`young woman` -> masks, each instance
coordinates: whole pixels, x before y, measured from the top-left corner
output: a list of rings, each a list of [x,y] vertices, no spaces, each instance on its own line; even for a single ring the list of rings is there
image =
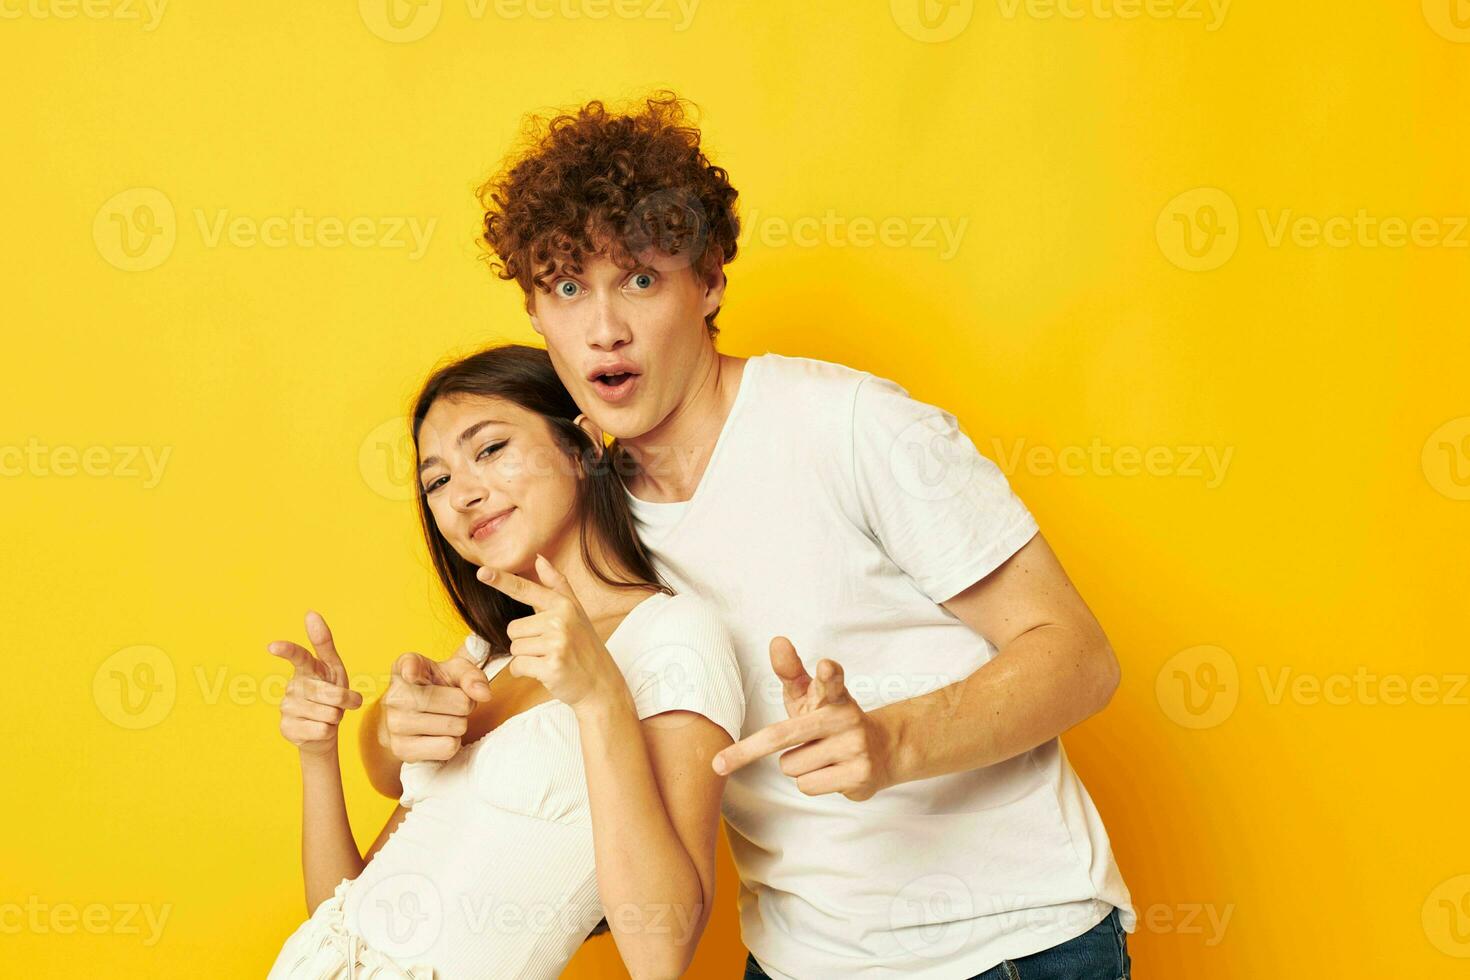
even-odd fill
[[[471,632],[457,654],[485,671],[463,687],[433,686],[435,665],[413,653],[399,659],[420,674],[422,697],[464,701],[444,714],[444,761],[404,763],[400,803],[365,856],[359,854],[347,820],[337,756],[337,727],[343,712],[361,705],[323,619],[308,613],[307,630],[316,654],[283,640],[268,647],[296,669],[282,707],[281,732],[300,750],[304,801],[303,862],[309,917],[284,944],[269,978],[386,977],[555,977],[603,919],[632,977],[677,977],[687,968],[712,906],[717,823],[724,780],[711,770],[711,757],[739,736],[745,703],[727,632],[710,605],[662,586],[633,529],[618,471],[618,446],[604,448],[601,430],[582,418],[542,349],[513,345],[483,351],[439,370],[426,382],[411,413],[420,518],[438,578]]]

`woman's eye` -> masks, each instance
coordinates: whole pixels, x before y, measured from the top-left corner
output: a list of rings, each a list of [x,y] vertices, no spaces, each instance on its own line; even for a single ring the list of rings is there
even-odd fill
[[[477,456],[477,459],[482,459],[497,452],[507,444],[504,440],[502,442],[485,446]]]
[[[424,493],[427,494],[438,488],[440,486],[447,480],[447,477],[439,477],[424,488]]]

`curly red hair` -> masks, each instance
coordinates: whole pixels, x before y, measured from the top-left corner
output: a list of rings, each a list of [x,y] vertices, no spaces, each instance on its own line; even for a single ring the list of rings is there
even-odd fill
[[[644,99],[641,107],[626,113],[610,113],[599,99],[549,119],[530,116],[523,125],[524,144],[478,192],[484,212],[482,240],[492,254],[491,268],[501,279],[517,281],[523,291],[527,313],[532,312],[534,290],[550,293],[549,281],[561,268],[580,274],[583,259],[605,251],[618,267],[632,271],[639,264],[634,257],[650,246],[668,255],[686,255],[696,276],[706,276],[735,258],[739,228],[735,207],[736,193],[725,170],[710,163],[700,148],[700,130],[689,123],[685,100],[664,89]],[[716,336],[718,308],[705,318],[710,337]]]

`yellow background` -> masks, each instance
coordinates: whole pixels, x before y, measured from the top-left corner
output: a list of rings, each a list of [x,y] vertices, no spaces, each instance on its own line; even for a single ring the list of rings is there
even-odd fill
[[[1065,741],[1104,817],[1141,918],[1131,942],[1138,977],[1454,977],[1470,967],[1470,850],[1466,843],[1465,553],[1470,516],[1470,397],[1465,302],[1470,25],[1460,0],[1364,4],[1244,2],[1219,12],[1193,0],[1078,0],[1060,9],[1038,4],[882,2],[698,3],[688,21],[671,0],[403,4],[250,2],[169,4],[155,24],[140,0],[2,0],[0,24],[5,381],[0,391],[4,764],[6,802],[0,860],[0,973],[10,976],[260,977],[304,911],[299,877],[297,762],[275,728],[283,665],[263,649],[271,638],[301,638],[304,609],[322,610],[367,686],[408,648],[443,656],[463,633],[435,592],[407,500],[395,416],[436,359],[494,341],[533,339],[513,285],[493,279],[478,259],[475,187],[511,145],[522,112],[671,87],[702,106],[706,150],[731,172],[748,225],[721,318],[723,351],[807,355],[870,369],[953,411],[984,453],[998,456],[1120,652],[1125,678],[1110,708]],[[739,976],[733,868],[722,858],[720,907],[696,962],[696,976]],[[1425,219],[1419,244],[1388,245],[1367,230],[1313,246],[1309,224],[1361,212],[1375,221]],[[331,247],[325,228],[278,248],[249,238],[299,210],[311,219],[368,219],[358,243]],[[356,715],[345,731],[349,807],[364,847],[391,810],[355,766]],[[610,941],[588,945],[567,976],[622,976]],[[391,218],[435,224],[426,250],[392,246]],[[129,904],[169,915],[156,941],[123,911]],[[1112,453],[1155,450],[1153,473],[1120,470]],[[964,229],[952,255],[925,225]],[[1230,461],[1212,480],[1204,452]],[[242,231],[213,238],[221,214]]]

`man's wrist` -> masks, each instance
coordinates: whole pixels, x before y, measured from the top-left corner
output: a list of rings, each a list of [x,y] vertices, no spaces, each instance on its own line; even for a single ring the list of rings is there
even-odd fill
[[[921,747],[912,736],[913,728],[909,710],[905,710],[905,702],[898,702],[869,713],[869,720],[875,727],[886,768],[886,786],[892,786],[914,779],[913,773],[919,771],[921,763],[917,756],[921,751]]]

